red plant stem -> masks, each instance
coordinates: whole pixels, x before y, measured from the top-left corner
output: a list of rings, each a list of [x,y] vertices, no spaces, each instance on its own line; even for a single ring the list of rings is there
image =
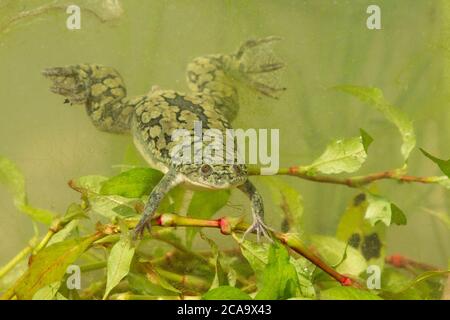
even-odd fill
[[[420,269],[426,271],[435,271],[439,270],[439,268],[426,263],[418,262],[416,261],[399,254],[394,254],[390,256],[385,258],[385,262],[397,268],[410,268],[408,267]]]
[[[356,285],[350,278],[343,275],[338,272],[326,263],[319,257],[310,250],[307,249],[299,240],[295,238],[291,238],[287,235],[282,233],[274,232],[275,237],[279,240],[285,245],[305,258],[311,262],[325,272],[344,286],[351,286]]]
[[[224,235],[229,235],[233,232],[244,232],[248,229],[249,225],[243,222],[237,222],[232,218],[223,217],[216,220],[210,220],[185,217],[174,214],[165,213],[153,219],[151,224],[166,227],[174,227],[178,226],[191,227],[202,227],[219,228]],[[319,257],[305,247],[297,238],[290,235],[278,232],[272,232],[273,236],[286,246],[299,254],[311,262],[344,286],[358,285],[354,282],[350,278],[341,274],[327,264]]]
[[[405,175],[399,174],[396,170],[386,171],[360,176],[345,178],[321,175],[314,175],[308,174],[301,166],[291,166],[293,167],[279,169],[277,175],[283,175],[294,176],[306,180],[321,183],[344,185],[353,188],[357,188],[379,180],[383,180],[387,179],[410,183],[413,182],[417,183],[430,184],[436,183],[438,177],[424,177]],[[260,168],[253,167],[249,169],[249,175],[260,175]]]

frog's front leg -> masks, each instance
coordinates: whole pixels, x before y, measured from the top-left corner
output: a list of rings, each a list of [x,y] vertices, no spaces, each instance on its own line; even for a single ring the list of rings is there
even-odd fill
[[[264,207],[263,200],[261,196],[258,192],[253,184],[248,180],[245,183],[238,187],[238,188],[248,196],[251,202],[251,207],[252,211],[253,221],[252,225],[246,230],[243,236],[242,241],[250,232],[256,232],[258,241],[259,243],[261,234],[268,239],[272,241],[269,231],[273,230],[267,226],[264,222]]]
[[[181,183],[183,179],[174,169],[170,169],[159,182],[154,188],[150,194],[142,216],[134,231],[134,238],[141,238],[146,228],[150,231],[151,227],[151,220],[153,217],[161,202],[164,198],[167,193],[173,188]]]

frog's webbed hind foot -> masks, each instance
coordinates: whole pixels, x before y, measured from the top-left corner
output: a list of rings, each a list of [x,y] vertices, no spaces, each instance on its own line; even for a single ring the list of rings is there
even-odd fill
[[[131,100],[126,98],[126,89],[123,80],[118,72],[113,68],[95,64],[79,64],[63,67],[58,67],[48,68],[42,71],[43,75],[52,81],[50,89],[53,93],[61,95],[65,98],[64,103],[81,105],[85,105],[87,113],[97,128],[103,131],[118,133],[125,133],[129,131],[134,108],[140,99]]]
[[[282,40],[282,38],[280,37],[274,36],[270,36],[268,37],[257,39],[250,39],[241,44],[241,45],[238,50],[237,49],[236,56],[237,58],[241,58],[247,51],[253,48],[263,45],[271,44],[278,41]]]
[[[259,242],[261,241],[261,235],[265,238],[269,240],[271,242],[273,242],[272,235],[271,237],[271,232],[275,230],[267,226],[259,216],[255,216],[252,224],[244,233],[242,239],[241,237],[241,241],[245,241],[244,240],[249,233],[256,233],[258,243]]]
[[[238,188],[248,196],[251,202],[253,221],[251,225],[244,233],[242,240],[242,242],[249,233],[256,233],[258,242],[260,241],[261,235],[265,238],[269,239],[269,241],[273,241],[270,233],[274,230],[267,226],[264,222],[264,208],[263,201],[261,195],[257,191],[253,184],[248,180],[244,184],[238,187]]]
[[[243,79],[242,80],[251,88],[260,94],[273,98],[278,98],[280,93],[287,89],[279,86],[279,71],[286,65],[277,58],[273,52],[272,44],[282,39],[278,37],[272,36],[255,40],[249,40],[243,43],[237,51],[234,56],[237,60],[239,71]]]
[[[125,97],[126,93],[125,87],[122,79],[118,72],[113,68],[94,64],[80,64],[63,67],[57,67],[47,68],[42,71],[43,75],[51,80],[53,84],[50,88],[52,92],[66,97],[70,103],[77,104],[83,104],[89,101],[93,103],[117,101]]]

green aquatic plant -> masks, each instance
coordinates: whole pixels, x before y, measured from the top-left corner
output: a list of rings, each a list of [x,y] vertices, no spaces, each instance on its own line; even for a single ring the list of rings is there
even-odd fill
[[[80,195],[80,202],[71,204],[63,215],[35,208],[26,200],[25,181],[19,169],[7,158],[0,158],[0,181],[11,193],[17,208],[27,214],[33,222],[48,225],[48,232],[43,236],[35,235],[28,245],[0,270],[4,299],[268,299],[439,299],[443,293],[447,271],[397,255],[386,258],[386,230],[391,224],[403,225],[407,223],[406,214],[385,196],[378,193],[374,186],[377,181],[385,179],[406,183],[437,184],[449,188],[445,162],[425,152],[427,157],[440,166],[445,176],[418,177],[408,174],[407,158],[415,147],[414,132],[408,117],[386,102],[378,89],[346,86],[339,88],[372,105],[397,127],[403,139],[401,152],[405,161],[399,168],[361,176],[335,176],[356,172],[366,162],[370,144],[377,141],[362,129],[359,137],[332,141],[320,156],[309,165],[281,168],[277,175],[287,175],[314,182],[346,186],[355,189],[356,193],[339,223],[335,237],[302,233],[303,199],[298,192],[277,177],[262,177],[272,192],[274,204],[282,209],[284,232],[270,231],[275,242],[255,242],[242,238],[242,234],[249,226],[243,217],[229,217],[213,218],[216,212],[224,208],[228,201],[229,190],[215,192],[195,191],[187,197],[189,192],[180,188],[173,189],[161,204],[151,223],[154,227],[151,235],[146,233],[140,241],[133,240],[130,231],[138,222],[149,194],[162,177],[161,172],[140,166],[128,169],[112,177],[86,176],[71,180],[68,185]],[[226,250],[204,234],[202,228],[214,228],[235,240],[237,246]],[[378,266],[382,271],[381,288],[369,289],[370,275],[369,266]],[[77,273],[68,272],[73,265],[78,266],[83,288],[70,285]],[[190,244],[198,234],[210,250],[198,249]],[[256,167],[249,167],[249,175],[259,175],[260,169]],[[180,237],[180,228],[197,231],[186,233],[186,239]],[[28,258],[28,266],[22,265]]]
[[[298,190],[276,176],[259,178],[269,189],[273,205],[282,215],[282,232],[271,231],[275,243],[260,243],[242,239],[242,234],[249,226],[243,217],[228,216],[217,218],[218,213],[226,212],[232,190],[221,190],[213,193],[201,191],[190,193],[178,188],[171,190],[150,222],[154,227],[151,235],[145,235],[141,241],[132,241],[131,231],[139,221],[150,192],[162,178],[162,173],[145,167],[133,166],[111,177],[89,176],[74,178],[68,185],[81,196],[78,202],[70,204],[64,214],[36,207],[28,199],[23,175],[14,163],[5,158],[0,157],[0,181],[11,194],[16,208],[28,216],[34,226],[35,234],[23,249],[0,269],[0,290],[4,299],[247,299],[436,299],[448,297],[449,283],[445,291],[443,281],[449,271],[399,255],[385,256],[388,246],[386,232],[392,224],[401,226],[408,223],[409,212],[402,212],[403,204],[397,200],[393,202],[390,194],[380,193],[377,188],[378,181],[388,180],[401,190],[404,184],[440,185],[449,190],[448,162],[422,149],[423,154],[441,169],[443,176],[416,176],[409,173],[408,161],[417,144],[412,121],[386,99],[380,89],[345,85],[333,88],[349,94],[376,110],[399,131],[402,142],[400,153],[402,160],[398,167],[369,174],[356,175],[369,159],[369,147],[378,140],[362,128],[356,137],[335,138],[322,153],[316,149],[307,156],[318,156],[309,163],[279,169],[277,174],[297,178],[314,183],[348,187],[355,191],[340,219],[335,235],[305,233],[303,226],[305,216],[313,215],[332,216],[333,212],[306,212],[302,206],[312,200],[301,195]],[[1,17],[0,33],[5,34],[22,23],[39,22],[35,17],[54,12],[64,13],[70,1],[56,0],[41,6],[14,0],[0,2],[1,9],[11,9],[10,14]],[[101,7],[119,1],[77,1],[83,10],[103,23],[122,15],[121,7]],[[236,242],[231,249],[224,248],[219,241],[210,239],[204,232],[205,228],[214,229]],[[380,289],[367,287],[371,282],[371,266],[378,266],[382,273]],[[448,226],[449,214],[424,209]],[[383,61],[393,59],[394,52],[402,61],[405,57],[394,50],[384,50]],[[314,75],[322,58],[317,51],[310,51],[321,59],[305,59],[309,65],[314,65]],[[249,176],[259,176],[262,170],[257,167],[248,167]],[[420,79],[429,67],[428,60],[415,76]],[[356,62],[353,57],[345,60],[344,70]],[[192,244],[195,239],[210,249],[200,249]],[[314,133],[319,123],[309,120],[310,130]],[[155,25],[161,22],[162,11],[155,14]],[[377,63],[364,57],[363,62],[378,68]],[[304,109],[305,118],[310,119],[310,109]],[[304,84],[312,79],[305,71]],[[239,13],[253,10],[245,5]],[[447,39],[442,49],[448,55]],[[341,119],[347,127],[351,119]],[[228,34],[233,27],[225,23]],[[403,96],[398,105],[407,104]],[[411,102],[417,96],[406,95]],[[443,0],[447,15],[449,5]],[[403,86],[409,83],[403,79],[399,79]],[[47,228],[43,236],[37,231]],[[428,151],[433,146],[422,146]]]

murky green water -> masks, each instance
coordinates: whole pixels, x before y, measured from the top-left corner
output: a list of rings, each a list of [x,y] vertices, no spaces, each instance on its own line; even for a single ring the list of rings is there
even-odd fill
[[[356,136],[363,127],[375,138],[367,161],[358,175],[400,167],[403,161],[399,151],[401,140],[395,128],[373,109],[354,98],[329,88],[343,83],[382,88],[386,99],[413,118],[418,145],[443,158],[450,154],[448,84],[444,76],[446,61],[444,31],[446,27],[443,2],[436,0],[426,1],[394,0],[376,1],[382,11],[382,30],[366,29],[367,6],[375,1],[255,1],[121,1],[122,12],[109,1],[109,9],[101,7],[101,1],[77,1],[91,11],[83,12],[81,30],[66,29],[67,14],[60,7],[17,19],[17,14],[51,4],[64,5],[64,1],[0,1],[0,154],[16,162],[25,174],[30,203],[62,213],[69,202],[78,200],[78,195],[67,187],[67,180],[89,174],[110,175],[119,171],[117,165],[124,164],[124,154],[131,145],[131,138],[98,132],[91,124],[81,107],[62,105],[62,98],[48,92],[49,83],[39,74],[44,67],[90,62],[113,66],[119,70],[127,84],[129,95],[145,93],[153,85],[185,91],[184,70],[192,58],[208,53],[232,52],[243,40],[277,34],[285,39],[276,46],[277,55],[287,63],[282,82],[288,89],[281,99],[255,101],[242,106],[235,127],[251,128],[280,128],[280,158],[282,167],[311,163],[332,139]],[[387,181],[378,184],[378,189],[401,207],[408,217],[408,226],[390,226],[388,233],[388,253],[400,252],[409,257],[445,268],[450,256],[450,231],[424,208],[450,214],[450,192],[436,185],[403,184]],[[302,194],[304,201],[304,233],[334,234],[340,216],[357,191],[341,186],[320,184],[294,178],[282,177]],[[12,204],[10,195],[0,188],[0,263],[7,262],[32,235],[32,224]],[[439,175],[439,169],[415,149],[409,161],[410,173],[416,175]],[[253,179],[267,201],[269,225],[279,227],[281,211],[270,202],[271,195],[261,176]],[[238,194],[233,194],[232,202],[247,210],[248,203]],[[229,207],[226,212],[241,212]]]

